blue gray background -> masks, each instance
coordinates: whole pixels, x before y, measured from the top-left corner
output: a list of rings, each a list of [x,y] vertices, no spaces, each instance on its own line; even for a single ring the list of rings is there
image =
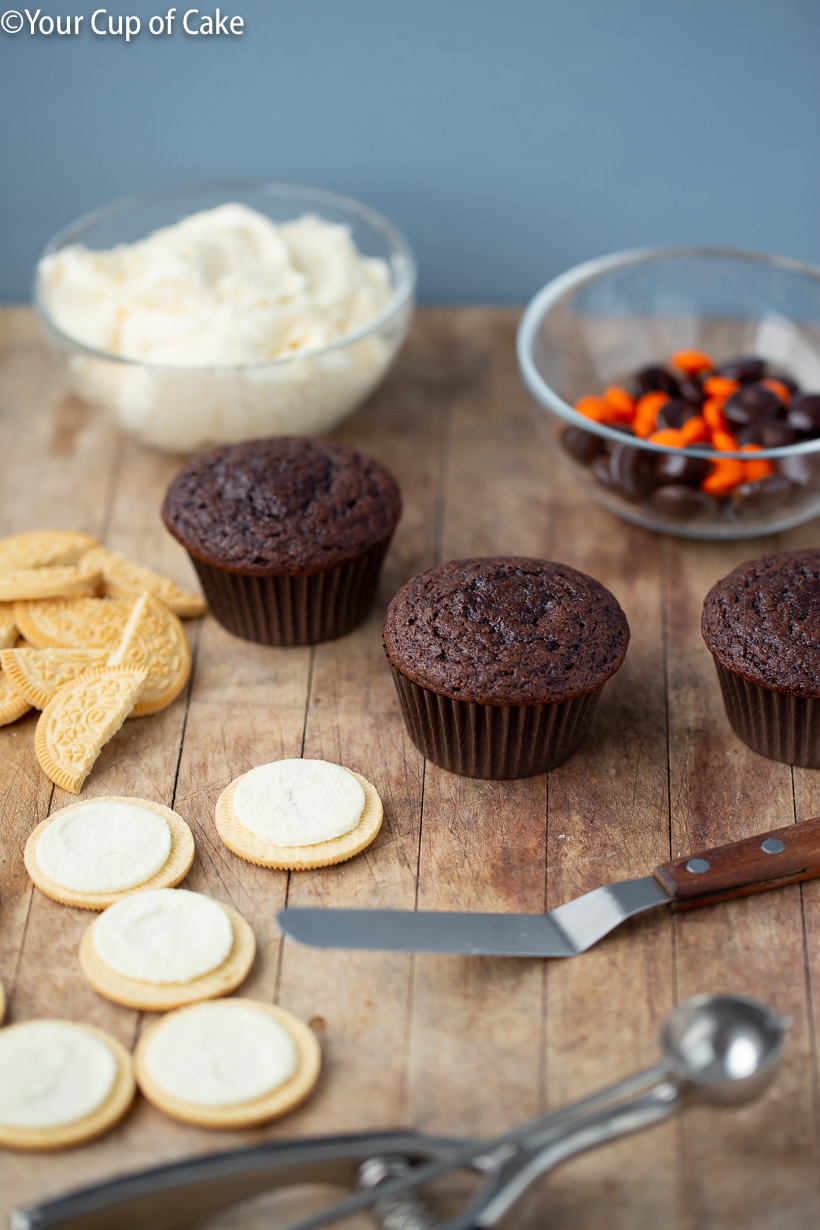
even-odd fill
[[[725,244],[782,253],[820,264],[820,158],[818,154],[820,7],[816,0],[358,0],[225,0],[221,11],[245,17],[245,34],[234,39],[140,34],[134,42],[92,36],[87,21],[101,0],[40,0],[43,14],[85,13],[81,36],[0,35],[0,299],[26,299],[37,254],[50,235],[80,213],[119,196],[151,187],[224,178],[264,177],[324,185],[368,201],[403,227],[420,260],[422,298],[429,300],[523,300],[555,273],[585,258],[620,248],[663,243]],[[131,0],[107,5],[110,14],[165,14],[168,0]]]

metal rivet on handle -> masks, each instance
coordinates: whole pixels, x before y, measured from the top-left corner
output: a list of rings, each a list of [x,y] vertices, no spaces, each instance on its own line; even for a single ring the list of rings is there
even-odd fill
[[[707,872],[710,868],[710,864],[708,860],[701,858],[690,858],[685,865],[687,871],[694,874]]]
[[[780,853],[785,849],[785,845],[783,841],[779,839],[770,837],[765,839],[761,842],[761,849],[768,854],[775,854]]]

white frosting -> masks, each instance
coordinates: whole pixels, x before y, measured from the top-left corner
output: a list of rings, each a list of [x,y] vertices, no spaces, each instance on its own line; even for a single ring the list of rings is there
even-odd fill
[[[281,847],[290,847],[319,844],[352,831],[360,821],[365,804],[365,794],[361,785],[347,769],[325,761],[309,759],[284,759],[253,769],[239,781],[233,796],[234,811],[239,822],[256,835]]]
[[[309,214],[281,226],[246,206],[235,203],[196,213],[139,241],[99,252],[74,244],[45,257],[39,267],[39,288],[45,307],[59,329],[88,346],[152,366],[116,364],[78,354],[71,359],[71,375],[79,394],[117,409],[123,424],[149,443],[175,451],[293,430],[315,435],[335,422],[376,385],[406,332],[411,306],[387,334],[372,334],[353,345],[312,358],[308,356],[365,328],[389,303],[393,294],[388,263],[360,255],[348,228]],[[240,366],[284,359],[298,359],[273,368]]]
[[[296,1071],[298,1064],[297,1050],[289,1031],[271,1016],[240,1000],[224,1000],[193,1006],[168,1015],[147,1042],[143,1059],[150,1078],[167,1094],[184,1102],[210,1106],[226,1106],[241,1103],[270,1092],[286,1082]]]
[[[44,1020],[0,1030],[0,1124],[27,1129],[43,1129],[54,1128],[77,1121],[100,1107],[111,1094],[119,1066],[110,1046],[73,1022]]]
[[[233,930],[229,916],[218,902],[196,893],[178,889],[150,890],[127,897],[104,910],[92,927],[93,948],[104,964],[121,975],[154,985],[189,982],[219,967],[227,958],[233,946]]]
[[[79,892],[96,893],[119,892],[139,886],[157,873],[167,863],[171,849],[171,834],[167,819],[147,807],[100,798],[93,800],[59,814],[42,834],[36,846],[36,862],[43,873],[62,888]]]

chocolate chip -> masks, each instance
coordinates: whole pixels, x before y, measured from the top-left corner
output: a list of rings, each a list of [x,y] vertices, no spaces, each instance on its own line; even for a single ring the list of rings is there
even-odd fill
[[[743,384],[760,380],[766,373],[766,365],[765,361],[755,356],[745,356],[727,362],[721,365],[716,369],[718,374],[728,379],[736,380]]]
[[[801,436],[808,437],[820,434],[820,394],[798,394],[793,398],[787,414],[786,423]]]
[[[608,455],[599,455],[592,462],[591,470],[599,484],[607,490],[611,490],[614,486],[614,482],[610,467],[610,459]]]
[[[671,520],[679,522],[687,522],[714,512],[715,506],[714,501],[707,495],[698,489],[682,485],[666,485],[656,490],[649,500],[649,506],[651,510]]]
[[[679,399],[671,399],[658,409],[656,417],[656,430],[673,429],[678,430],[684,423],[697,414],[697,408],[689,402]]]
[[[795,442],[795,433],[786,423],[778,419],[761,419],[739,430],[737,434],[737,440],[740,445],[754,444],[766,449],[784,447]]]
[[[777,417],[782,409],[782,404],[776,393],[760,384],[749,384],[744,386],[729,397],[724,406],[723,411],[727,422],[736,427],[745,426],[762,418]]]
[[[610,473],[614,486],[618,488],[627,500],[641,502],[648,498],[657,485],[655,474],[655,454],[649,450],[619,443],[614,446],[610,458]]]
[[[820,488],[820,452],[812,452],[783,458],[778,462],[781,473],[792,482],[802,487],[815,489]]]
[[[658,391],[667,393],[674,398],[679,395],[679,384],[673,375],[660,366],[649,366],[638,372],[633,378],[631,384],[631,392],[636,399],[649,392]]]
[[[701,385],[697,380],[685,378],[680,380],[679,384],[681,397],[697,409],[700,409],[705,399],[705,395]]]
[[[565,451],[577,461],[584,465],[589,465],[604,448],[604,440],[600,437],[577,427],[567,426],[561,434],[561,444]]]
[[[775,511],[789,498],[793,489],[792,483],[781,473],[775,473],[753,481],[740,484],[732,493],[733,509],[737,515],[755,516]]]
[[[681,452],[658,455],[655,468],[655,473],[659,482],[665,484],[676,484],[688,486],[697,486],[708,468],[708,463],[703,459],[690,456]]]

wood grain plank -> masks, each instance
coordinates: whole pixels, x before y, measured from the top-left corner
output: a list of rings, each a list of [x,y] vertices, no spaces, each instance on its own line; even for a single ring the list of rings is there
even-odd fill
[[[303,754],[344,764],[373,780],[383,800],[386,821],[376,841],[359,859],[315,873],[291,873],[288,904],[414,907],[415,903],[424,762],[406,734],[380,636],[387,602],[400,584],[434,559],[440,456],[446,441],[453,362],[449,349],[440,347],[442,314],[431,313],[414,333],[394,375],[376,399],[347,423],[338,437],[373,454],[395,474],[402,489],[404,512],[387,560],[376,609],[365,625],[348,637],[316,647]],[[311,1131],[356,1130],[403,1123],[407,1113],[405,1103],[407,1023],[412,991],[413,958],[403,954],[324,952],[287,942],[284,951],[279,1002],[321,1027],[326,1074],[321,1093],[305,1110],[305,1127]]]
[[[607,882],[645,875],[668,856],[667,732],[661,579],[662,539],[633,525],[618,523],[604,509],[592,508],[562,471],[552,470],[550,527],[543,553],[585,570],[611,589],[627,614],[632,635],[624,666],[605,687],[587,737],[577,755],[550,775],[548,902],[549,908]],[[624,926],[586,954],[567,962],[552,962],[548,968],[546,1017],[547,1101],[550,1108],[574,1100],[644,1067],[657,1053],[659,1028],[674,1003],[674,960],[670,917],[659,912]],[[645,1228],[655,1230],[678,1225],[679,1152],[676,1131],[671,1125],[575,1161],[553,1177],[544,1200],[556,1226]]]
[[[408,1093],[413,1120],[427,1130],[456,1134],[491,1134],[538,1112],[543,984],[540,962],[418,956],[416,960]],[[449,334],[457,366],[439,553],[442,559],[501,553],[535,554],[544,523],[543,442],[535,435],[532,417],[511,363],[517,313],[477,310],[455,322]],[[546,776],[506,784],[461,779],[429,763],[426,768],[418,904],[421,909],[500,910],[543,910],[546,827]]]
[[[681,1001],[694,993],[731,990],[753,994],[793,1019],[784,1060],[773,1088],[758,1102],[731,1115],[704,1108],[692,1113],[684,1123],[688,1224],[724,1230],[739,1224],[761,1230],[774,1225],[803,1230],[818,1223],[815,1128],[815,1111],[812,1102],[812,1052],[808,1017],[800,886],[796,886],[675,917],[678,994]],[[785,825],[793,819],[790,769],[754,754],[730,731],[712,663],[700,635],[700,610],[707,591],[716,580],[745,559],[775,547],[771,540],[689,548],[677,543],[670,546],[669,661],[672,816],[672,856]]]

